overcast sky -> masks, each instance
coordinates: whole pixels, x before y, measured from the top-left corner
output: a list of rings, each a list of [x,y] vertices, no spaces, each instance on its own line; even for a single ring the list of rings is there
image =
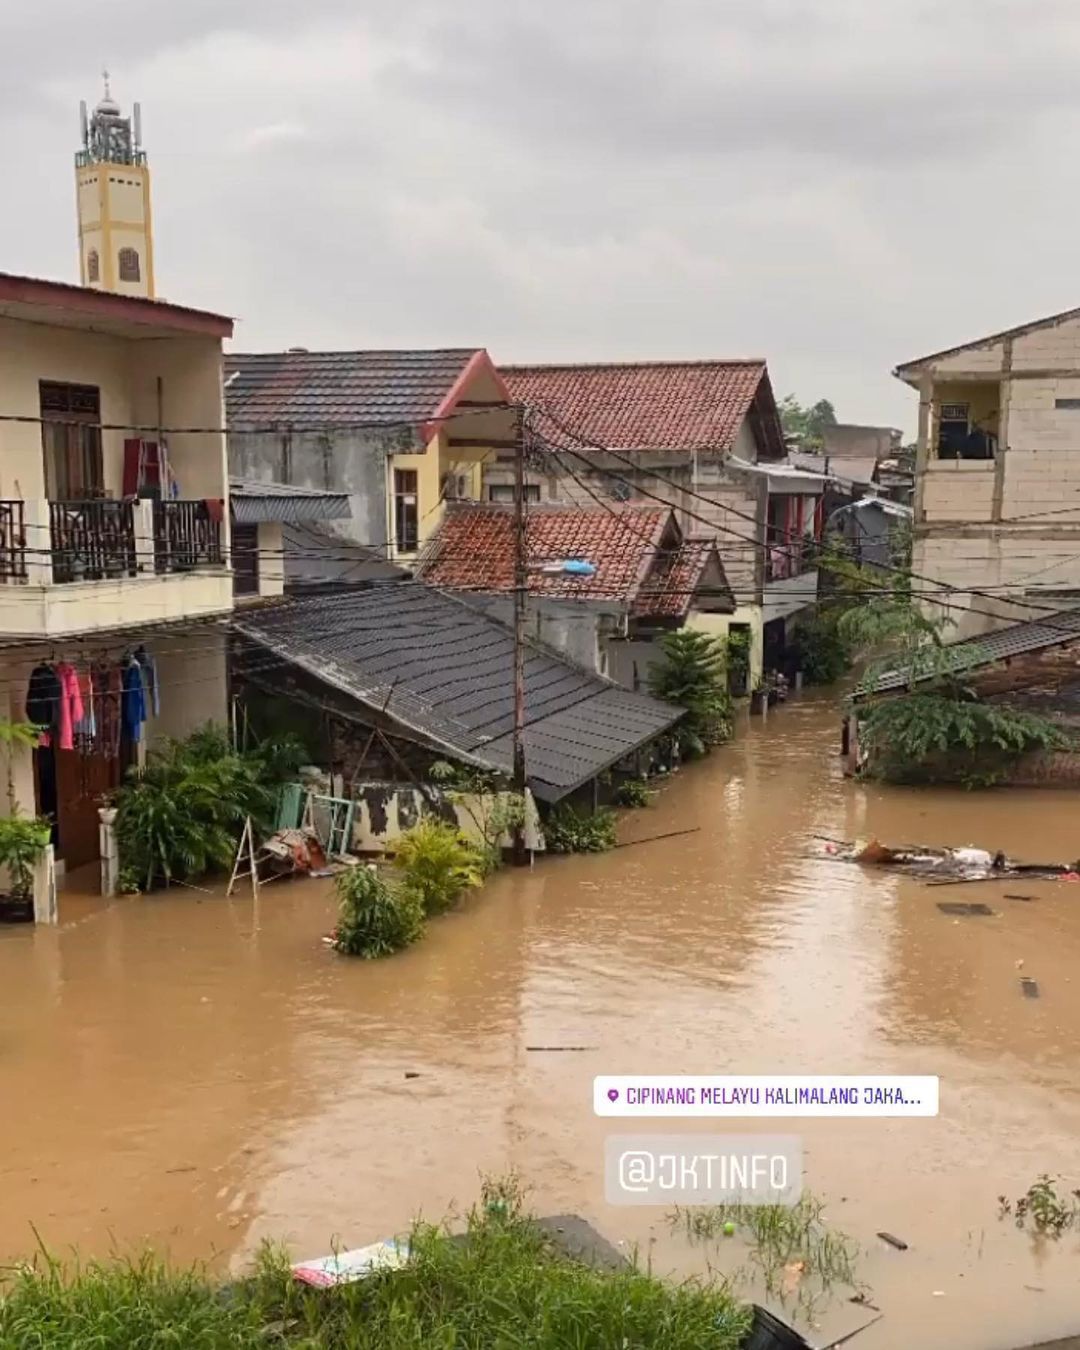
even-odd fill
[[[153,176],[158,293],[238,316],[237,348],[485,345],[499,361],[767,356],[778,394],[832,398],[842,419],[914,426],[914,397],[889,375],[900,361],[1080,303],[1080,79],[1080,5],[1074,0],[710,0],[286,0],[99,0],[0,5],[1,270],[78,280],[72,157],[78,145],[78,99],[98,99],[104,63],[124,109],[139,98]]]

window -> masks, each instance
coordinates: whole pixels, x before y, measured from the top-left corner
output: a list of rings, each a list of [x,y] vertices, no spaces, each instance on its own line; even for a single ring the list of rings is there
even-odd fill
[[[120,249],[118,257],[119,280],[126,282],[140,282],[140,265],[138,252],[133,248],[128,247]]]
[[[397,551],[403,553],[415,552],[418,546],[418,475],[416,470],[394,469],[394,532]]]
[[[997,441],[992,431],[978,423],[972,416],[969,403],[963,402],[949,403],[943,402],[940,406],[938,422],[938,459],[965,459],[988,460],[995,458]]]
[[[513,484],[491,484],[488,489],[488,498],[490,502],[513,504],[516,499],[515,488]],[[539,503],[541,498],[540,484],[530,483],[525,483],[525,503]]]
[[[89,283],[97,283],[100,279],[100,272],[99,255],[96,249],[90,249],[87,255],[87,279]]]
[[[1070,397],[1055,398],[1055,407],[1057,410],[1080,411],[1080,398]]]
[[[99,499],[104,496],[104,487],[100,421],[100,396],[97,387],[41,381],[39,390],[46,491],[49,499],[56,501]]]

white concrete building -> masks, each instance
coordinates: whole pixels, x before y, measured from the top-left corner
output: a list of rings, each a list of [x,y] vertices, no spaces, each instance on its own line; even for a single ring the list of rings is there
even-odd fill
[[[37,751],[14,750],[4,765],[20,812],[52,817],[57,857],[70,868],[96,861],[101,800],[157,736],[181,735],[209,721],[227,721],[225,634],[220,622],[234,607],[222,385],[222,340],[233,332],[230,318],[144,298],[0,273],[0,719],[50,723],[50,743]],[[140,724],[133,691],[125,700],[122,675],[140,647],[155,671]],[[48,674],[72,669],[82,694],[58,697]],[[80,705],[95,712],[94,726],[61,727]],[[91,671],[99,673],[99,688],[91,698]]]

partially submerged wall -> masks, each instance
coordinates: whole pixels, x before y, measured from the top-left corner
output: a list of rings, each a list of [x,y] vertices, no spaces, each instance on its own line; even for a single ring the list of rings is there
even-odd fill
[[[352,790],[356,806],[353,830],[352,849],[360,853],[392,851],[403,833],[425,817],[439,819],[456,826],[473,842],[484,843],[486,831],[490,832],[495,811],[506,808],[510,794],[451,794],[439,788],[429,787],[424,790],[391,782],[357,783]],[[526,847],[538,852],[544,848],[537,812],[531,793],[526,793]],[[501,840],[502,847],[510,847],[512,841],[507,833]]]

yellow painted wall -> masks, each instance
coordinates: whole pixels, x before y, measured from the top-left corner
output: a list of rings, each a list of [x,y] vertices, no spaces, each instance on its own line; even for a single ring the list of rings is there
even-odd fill
[[[82,284],[123,294],[154,296],[154,282],[152,226],[149,170],[146,166],[122,165],[102,163],[78,167],[76,174]],[[140,278],[138,282],[121,281],[118,271],[118,252],[123,247],[133,247],[140,257]],[[99,252],[100,272],[98,282],[90,283],[86,263],[87,253],[91,247]]]
[[[410,558],[416,555],[398,549],[395,535],[394,514],[394,473],[396,469],[417,471],[417,495],[418,533],[420,548],[442,520],[442,508],[440,503],[441,481],[439,445],[440,433],[436,433],[424,452],[409,454],[393,454],[387,456],[387,505],[386,538],[390,543],[389,556],[397,558]]]
[[[763,612],[760,606],[743,606],[728,614],[717,614],[692,611],[687,619],[686,627],[712,636],[726,637],[731,625],[748,625],[750,632],[750,678],[752,686],[761,679],[763,671]]]
[[[165,425],[208,429],[168,436],[170,455],[184,497],[225,497],[227,484],[220,344],[216,338],[182,337],[134,341],[86,331],[0,318],[0,409],[36,418],[40,415],[39,380],[96,385],[100,390],[102,422],[109,424],[134,424],[155,427],[158,423],[157,378],[162,380],[162,419]],[[0,422],[0,497],[40,498],[46,494],[40,424]],[[124,431],[103,431],[102,444],[106,488],[119,497],[122,487]]]

